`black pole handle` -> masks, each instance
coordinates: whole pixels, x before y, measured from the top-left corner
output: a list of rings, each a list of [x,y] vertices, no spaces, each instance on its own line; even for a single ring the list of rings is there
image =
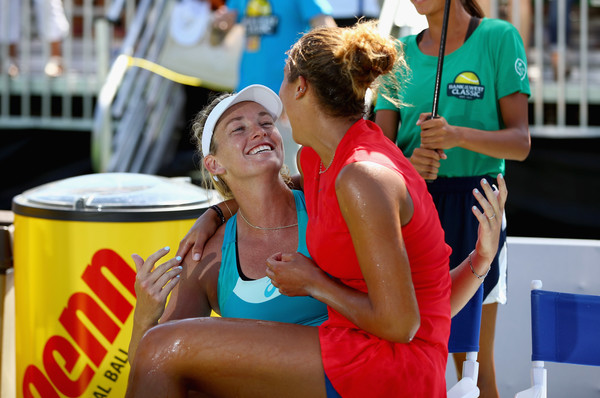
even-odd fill
[[[444,58],[446,42],[446,37],[448,26],[448,22],[450,7],[451,0],[446,0],[445,2],[443,20],[438,59],[434,93],[433,102],[432,113],[431,118],[438,118],[438,106],[440,93],[441,79],[442,75]]]

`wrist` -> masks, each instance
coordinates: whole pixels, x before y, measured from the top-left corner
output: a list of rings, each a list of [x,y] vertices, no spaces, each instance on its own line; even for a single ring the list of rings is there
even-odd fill
[[[468,255],[468,260],[471,271],[474,276],[481,280],[485,279],[489,272],[491,268],[491,261],[487,260],[478,254],[476,250],[474,250]]]
[[[224,216],[223,212],[218,205],[213,205],[208,208],[211,209],[217,214],[218,219],[220,223],[219,226],[225,224],[226,220]]]

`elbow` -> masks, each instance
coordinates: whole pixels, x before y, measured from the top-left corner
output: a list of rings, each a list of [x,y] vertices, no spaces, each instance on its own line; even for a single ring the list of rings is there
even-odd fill
[[[513,160],[522,161],[526,160],[530,153],[531,147],[531,138],[528,130],[527,130],[525,135],[524,133],[523,138],[520,145],[520,149]]]
[[[402,343],[406,344],[411,342],[415,336],[420,326],[420,316],[418,312],[399,318],[403,321],[398,321],[398,317],[392,326],[386,329],[385,334],[382,338],[395,343]]]
[[[531,145],[530,141],[525,145],[524,145],[521,151],[520,156],[518,156],[516,160],[521,161],[525,161],[529,155],[530,153]]]

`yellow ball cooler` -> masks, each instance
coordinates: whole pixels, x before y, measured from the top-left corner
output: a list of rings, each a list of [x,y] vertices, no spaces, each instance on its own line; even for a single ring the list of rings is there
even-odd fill
[[[217,199],[213,193],[193,185],[186,180],[131,173],[101,173],[65,179],[29,190],[13,198],[14,226],[15,312],[17,397],[109,397],[120,398],[124,396],[129,372],[128,347],[132,327],[135,298],[134,286],[136,273],[131,254],[136,252],[145,258],[162,247],[169,246],[174,257],[180,240],[200,214]]]

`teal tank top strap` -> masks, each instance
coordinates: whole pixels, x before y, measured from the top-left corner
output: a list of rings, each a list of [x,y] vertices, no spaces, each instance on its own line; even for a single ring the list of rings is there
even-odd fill
[[[298,252],[308,257],[310,257],[307,247],[306,240],[306,231],[308,220],[308,216],[306,208],[305,198],[303,193],[298,190],[292,190],[294,197],[296,206],[298,226]]]
[[[228,292],[232,291],[236,283],[238,277],[237,264],[236,259],[237,257],[236,250],[237,213],[227,221],[222,248],[222,256],[217,289],[221,292]],[[218,294],[219,306],[221,309],[225,308],[226,302],[230,295]]]

